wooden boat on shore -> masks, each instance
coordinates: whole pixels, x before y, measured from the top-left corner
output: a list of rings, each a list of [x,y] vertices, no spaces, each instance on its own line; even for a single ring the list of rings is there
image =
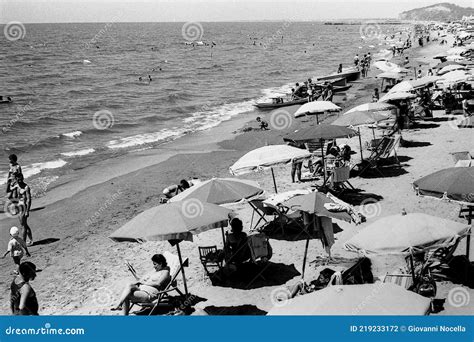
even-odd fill
[[[344,78],[349,82],[355,81],[359,79],[360,77],[360,71],[354,68],[349,68],[351,69],[346,69],[341,72],[343,73],[334,73],[329,75],[323,76],[317,76],[314,78],[318,81],[323,81]]]
[[[307,97],[293,100],[285,100],[284,97],[273,97],[271,103],[258,103],[254,104],[254,106],[260,109],[273,109],[294,105],[303,104],[309,102]],[[316,93],[313,97],[313,101],[314,100],[318,99],[321,95],[320,93]]]

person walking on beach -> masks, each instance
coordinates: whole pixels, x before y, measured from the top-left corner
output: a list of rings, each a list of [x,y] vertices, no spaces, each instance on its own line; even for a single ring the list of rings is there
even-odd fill
[[[292,162],[292,166],[291,173],[292,183],[295,183],[295,174],[299,183],[300,181],[301,183],[301,172],[303,161],[301,160],[297,160],[299,161],[294,161]]]
[[[8,253],[11,256],[15,265],[20,266],[21,260],[25,252],[28,257],[31,256],[29,252],[25,242],[19,235],[19,229],[15,226],[10,229],[10,235],[11,237],[8,243],[7,251],[4,254],[2,258],[5,258]],[[15,269],[15,273],[17,274],[19,270]]]
[[[35,279],[37,270],[36,269],[36,265],[31,262],[24,262],[19,265],[19,273],[13,280],[10,287],[11,292],[10,297],[10,307],[13,315],[38,315],[39,306],[36,294],[29,282]]]
[[[337,71],[338,75],[340,73],[342,73],[342,64],[339,64]]]
[[[16,184],[12,190],[17,191],[18,195],[18,207],[20,211],[19,216],[19,220],[21,225],[23,229],[23,240],[27,241],[27,245],[33,245],[32,231],[27,222],[29,215],[31,207],[31,193],[30,188],[24,181],[23,175],[16,176]],[[29,241],[26,239],[29,238]]]
[[[15,178],[20,175],[23,176],[21,167],[18,163],[17,160],[17,156],[14,154],[10,154],[9,157],[9,170],[7,180],[7,198],[10,199],[15,196],[14,195],[12,188],[16,182]]]

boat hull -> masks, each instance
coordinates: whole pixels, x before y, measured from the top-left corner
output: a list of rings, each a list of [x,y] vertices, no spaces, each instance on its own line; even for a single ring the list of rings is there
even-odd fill
[[[345,78],[348,82],[352,82],[358,80],[360,77],[360,71],[354,70],[356,71],[345,72],[341,73],[337,73],[319,77],[317,77],[317,80],[320,81],[330,80],[340,78]]]

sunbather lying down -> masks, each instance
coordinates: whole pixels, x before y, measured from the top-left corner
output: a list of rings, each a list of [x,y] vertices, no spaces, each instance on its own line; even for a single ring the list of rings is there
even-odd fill
[[[154,254],[151,259],[155,270],[140,278],[136,277],[137,280],[127,285],[124,289],[117,305],[110,309],[113,310],[123,310],[124,315],[129,315],[130,303],[150,303],[157,299],[159,292],[166,288],[166,287],[171,280],[169,267],[164,256],[160,254]]]

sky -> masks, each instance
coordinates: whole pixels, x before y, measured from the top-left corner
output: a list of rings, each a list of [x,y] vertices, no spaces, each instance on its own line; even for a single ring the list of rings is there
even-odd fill
[[[224,21],[236,21],[289,20],[296,21],[317,20],[387,18],[396,18],[400,12],[443,2],[449,2],[465,7],[474,7],[474,0],[440,0],[436,1],[422,0],[305,0],[181,0],[120,0],[4,0],[0,0],[0,24],[5,24],[12,21],[19,21],[23,23],[82,22],[176,22],[199,21],[203,22]]]

